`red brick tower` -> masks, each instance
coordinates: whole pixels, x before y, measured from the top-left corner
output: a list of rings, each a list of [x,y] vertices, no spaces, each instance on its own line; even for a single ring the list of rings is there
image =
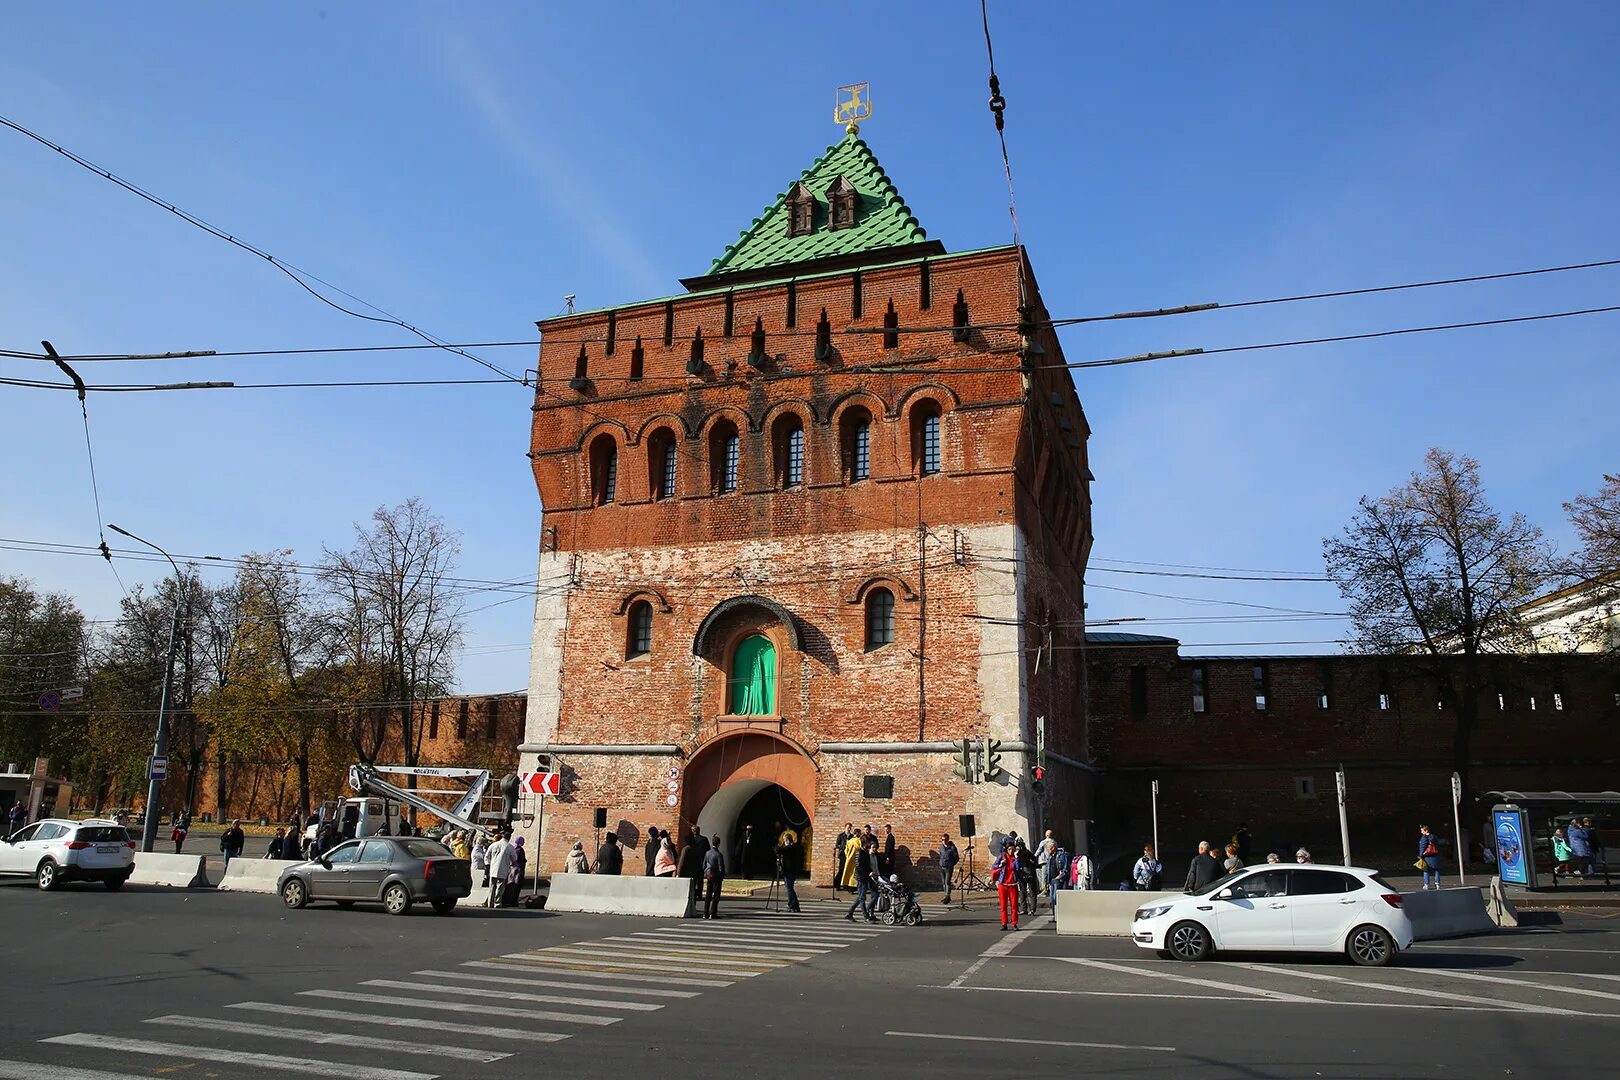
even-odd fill
[[[866,144],[853,131],[819,158],[682,295],[543,321],[530,457],[544,508],[524,768],[547,752],[565,775],[565,795],[547,803],[539,865],[554,869],[575,838],[594,842],[593,809],[636,844],[649,824],[724,833],[731,852],[754,825],[742,872],[768,872],[776,821],[807,831],[812,879],[830,878],[832,839],[845,822],[894,825],[901,873],[931,864],[941,832],[958,833],[958,814],[975,813],[979,831],[1051,827],[1068,843],[1072,820],[1089,816],[1091,797],[1083,716],[1083,571],[1091,540],[1085,417],[1051,335],[1025,253],[1011,245],[950,255],[920,227]],[[963,737],[1001,740],[1001,777],[970,787],[952,771]],[[1038,717],[1046,717],[1046,791],[1031,785]]]

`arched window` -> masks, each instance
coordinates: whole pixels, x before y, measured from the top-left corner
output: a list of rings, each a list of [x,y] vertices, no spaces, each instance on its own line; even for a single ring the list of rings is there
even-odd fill
[[[593,502],[598,505],[613,503],[616,499],[617,471],[618,464],[616,443],[611,435],[603,434],[592,443],[589,457]]]
[[[925,476],[939,474],[942,470],[941,445],[941,418],[938,406],[932,402],[922,402],[912,411],[912,433],[915,468],[919,475]]]
[[[645,655],[650,652],[652,641],[653,610],[650,602],[641,599],[630,606],[627,628],[627,658],[633,658]]]
[[[711,479],[713,491],[722,494],[735,492],[738,487],[740,450],[738,430],[730,422],[723,422],[715,425],[710,437]]]
[[[729,683],[729,714],[734,715],[776,715],[776,652],[773,643],[763,635],[755,634],[744,639],[738,646],[734,654]]]
[[[893,593],[886,588],[874,588],[868,593],[866,601],[866,648],[870,650],[877,649],[894,641],[895,625],[894,609],[895,601]]]
[[[796,414],[788,413],[778,418],[773,427],[773,442],[776,460],[776,470],[778,486],[784,488],[800,486],[804,483],[804,433],[802,421]]]
[[[852,483],[869,479],[871,475],[871,415],[865,408],[857,406],[844,411],[840,422],[844,480]]]
[[[674,435],[667,429],[659,428],[649,440],[648,473],[650,479],[653,499],[666,499],[674,497],[676,492],[677,466],[677,452]]]

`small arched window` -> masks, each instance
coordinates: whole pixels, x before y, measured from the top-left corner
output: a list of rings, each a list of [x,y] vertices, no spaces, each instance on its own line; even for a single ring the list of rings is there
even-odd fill
[[[732,668],[729,681],[728,708],[730,715],[776,715],[776,653],[774,644],[764,635],[754,633],[739,644],[733,658]]]
[[[941,418],[938,406],[932,402],[925,402],[918,405],[912,414],[912,433],[915,467],[919,475],[925,476],[939,474],[942,470],[941,441]]]
[[[737,428],[727,421],[715,426],[710,439],[712,486],[716,493],[723,494],[735,492],[739,487],[740,443]]]
[[[668,429],[661,428],[653,434],[648,443],[648,474],[651,481],[651,493],[654,499],[666,499],[675,497],[677,474],[677,451],[674,436]]]
[[[634,603],[629,610],[626,654],[627,658],[634,658],[649,654],[652,642],[653,612],[650,602],[642,600]]]
[[[843,471],[845,480],[852,483],[869,479],[871,474],[871,416],[863,407],[852,407],[844,413],[840,423],[843,460]]]
[[[866,649],[871,650],[879,648],[894,641],[895,625],[895,601],[893,593],[888,588],[874,588],[868,594],[866,602]]]
[[[604,434],[598,437],[592,444],[589,458],[593,501],[597,506],[613,503],[616,498],[618,464],[616,443],[612,436]]]
[[[796,414],[788,413],[780,417],[773,427],[773,440],[776,458],[776,469],[778,485],[783,488],[801,487],[805,480],[804,433],[802,421]]]

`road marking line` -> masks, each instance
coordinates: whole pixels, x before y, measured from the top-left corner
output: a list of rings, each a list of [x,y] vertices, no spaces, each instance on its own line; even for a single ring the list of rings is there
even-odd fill
[[[469,997],[489,998],[550,1004],[577,1005],[631,1011],[655,1011],[663,1008],[663,1004],[637,1001],[601,1000],[545,994],[534,994],[478,987],[451,986],[395,980],[380,979],[363,981],[360,985],[380,987],[385,989],[418,990],[430,993],[448,993]]]
[[[1409,1003],[1405,1002],[1371,1002],[1285,996],[1255,997],[1202,994],[1075,990],[1010,987],[936,986],[924,988],[973,992],[1017,993],[1080,996],[1208,1001],[1241,1004],[1293,1004],[1440,1011],[1509,1012],[1508,1009],[1477,1006]],[[1581,1016],[1612,1018],[1609,1014],[1590,1013]]]
[[[978,959],[949,984],[951,988],[960,987],[992,959],[1008,955],[1032,934],[1050,921],[1050,916],[1038,916],[1031,919],[1027,930],[1021,929],[995,942],[982,952]]]
[[[265,1002],[241,1002],[224,1006],[228,1008],[260,1011],[274,1014],[346,1021],[378,1025],[405,1027],[420,1030],[426,1021],[417,1018],[316,1008]],[[489,1037],[538,1042],[556,1042],[570,1038],[568,1034],[458,1023],[435,1019],[431,1023],[433,1030],[449,1033],[480,1035]]]
[[[540,950],[535,954],[600,962],[604,965],[642,966],[655,968],[666,967],[660,961],[679,959],[683,961],[683,969],[707,974],[742,975],[753,976],[783,966],[782,961],[729,961],[719,958],[698,960],[690,957],[678,956],[656,946],[616,946],[604,956],[604,951],[591,944],[576,946],[558,946]]]
[[[300,996],[305,996],[373,1004],[398,1005],[407,1007],[506,1016],[554,1022],[577,1023],[601,1026],[618,1022],[622,1018],[592,1015],[506,1008],[492,1005],[355,993],[350,991],[312,990],[300,992]]]
[[[453,971],[424,970],[411,973],[418,976],[457,979],[489,983],[568,989],[578,992],[610,992],[667,998],[689,999],[700,996],[699,992],[648,988],[583,986],[578,983],[545,979],[492,976]]]
[[[487,1063],[510,1057],[510,1053],[362,1036],[341,1032],[329,1032],[304,1028],[252,1023],[213,1017],[169,1015],[147,1019],[143,1022],[213,1031],[222,1031],[280,1039],[289,1039],[321,1045],[327,1044],[419,1055],[447,1057],[461,1060]]]
[[[215,1061],[238,1065],[246,1065],[315,1075],[350,1078],[354,1080],[436,1080],[436,1074],[396,1070],[331,1061],[238,1051],[199,1046],[80,1033],[74,1033],[41,1040],[48,1044],[71,1045],[164,1057]]]
[[[885,1031],[886,1036],[898,1037],[994,1043],[1001,1044],[1036,1045],[1073,1048],[1153,1051],[1158,1052],[1175,1052],[1176,1048],[1167,1046],[1135,1045],[1108,1043],[1015,1038],[898,1031]]]
[[[7,1080],[151,1080],[136,1074],[117,1073],[60,1066],[50,1064],[0,1060],[0,1078]]]
[[[700,955],[715,956],[718,949],[725,949],[724,956],[737,957],[806,959],[834,951],[826,948],[791,947],[784,945],[771,945],[745,938],[726,936],[698,938],[692,935],[675,932],[644,931],[631,936],[607,937],[604,941],[628,944],[657,944],[681,949]]]
[[[461,966],[492,970],[537,972],[543,974],[559,974],[558,969],[567,970],[573,977],[628,982],[721,988],[733,985],[731,981],[670,976],[659,976],[629,973],[615,973],[591,971],[570,965],[547,965],[543,967],[513,959],[493,959],[482,961],[465,961]]]
[[[1584,972],[1529,972],[1539,977],[1546,976],[1577,978],[1588,978],[1620,982],[1620,975]]]
[[[1549,984],[1536,983],[1498,976],[1438,969],[1413,969],[1413,973],[1432,974],[1452,978],[1501,984],[1534,990],[1543,990],[1615,1001],[1620,1001],[1620,994],[1577,987],[1566,987]]]
[[[1551,953],[1587,954],[1601,955],[1613,957],[1617,955],[1615,949],[1590,949],[1525,946],[1491,946],[1436,942],[1417,943],[1413,948],[1443,948],[1448,946],[1454,949],[1465,949],[1471,951],[1491,951],[1512,952],[1533,951]]]
[[[1080,958],[1064,958],[1064,962],[1072,963],[1096,969],[1129,974],[1147,978],[1160,979],[1183,984],[1266,998],[1279,998],[1285,1000],[1307,1001],[1311,999],[1281,991],[1271,990],[1215,980],[1175,974],[1165,971],[1142,969],[1114,963]]]
[[[549,952],[543,953],[520,954],[517,958],[530,963],[568,965],[583,969],[592,969],[607,972],[659,972],[668,970],[669,965],[650,958],[599,960],[592,959],[591,954],[579,955],[571,953]],[[730,978],[751,978],[760,973],[754,970],[715,969],[710,964],[700,967],[688,967],[684,969],[699,974]]]
[[[733,925],[725,928],[715,927],[662,927],[650,932],[691,935],[722,934],[737,934],[770,941],[802,942],[808,944],[821,944],[839,946],[851,945],[873,939],[876,935],[844,935],[818,932],[784,933],[779,934],[767,929]]]
[[[830,927],[781,926],[744,920],[721,920],[726,926],[717,925],[713,922],[656,926],[655,929],[685,932],[720,931],[735,931],[767,937],[791,939],[807,938],[830,939],[845,941],[868,940],[882,935],[875,933],[864,933],[853,929],[837,929]]]
[[[1380,991],[1475,1004],[1489,1005],[1508,1011],[1570,1016],[1583,1015],[1577,1011],[1550,1006],[1531,1005],[1502,1000],[1414,987],[1399,986],[1381,982],[1357,980],[1318,972],[1309,972],[1269,965],[1244,964],[1243,967],[1256,971],[1347,985],[1374,991]]]

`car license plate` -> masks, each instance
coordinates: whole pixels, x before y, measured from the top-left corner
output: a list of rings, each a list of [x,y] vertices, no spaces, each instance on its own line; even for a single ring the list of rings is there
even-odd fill
[[[117,854],[120,850],[120,846],[116,845],[99,845],[95,848],[98,854]]]

